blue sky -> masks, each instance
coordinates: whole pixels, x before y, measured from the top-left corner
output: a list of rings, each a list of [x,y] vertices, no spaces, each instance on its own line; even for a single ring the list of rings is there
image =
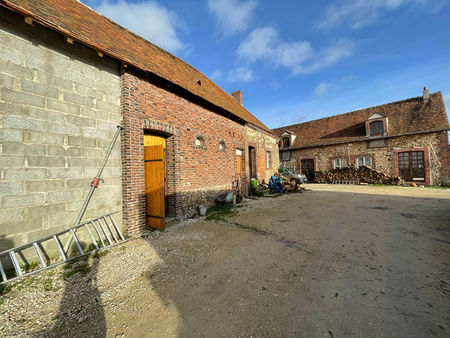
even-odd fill
[[[288,0],[284,1],[254,0],[167,0],[163,1],[107,0],[81,0],[85,4],[186,61],[210,78],[226,91],[242,90],[244,106],[270,128],[274,128],[421,95],[423,87],[427,86],[431,92],[442,91],[448,112],[450,108],[450,0],[346,0],[312,1]]]

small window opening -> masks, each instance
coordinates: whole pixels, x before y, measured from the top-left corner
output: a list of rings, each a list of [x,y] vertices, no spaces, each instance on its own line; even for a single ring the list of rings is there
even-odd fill
[[[205,147],[205,139],[201,136],[196,136],[194,143],[195,146],[198,147]]]
[[[200,79],[199,81],[198,79],[197,84],[200,85],[202,84]]]
[[[283,148],[287,148],[290,147],[290,137],[284,137],[283,140]]]
[[[218,145],[219,152],[220,151],[225,151],[226,147],[225,143],[224,141],[220,141]]]

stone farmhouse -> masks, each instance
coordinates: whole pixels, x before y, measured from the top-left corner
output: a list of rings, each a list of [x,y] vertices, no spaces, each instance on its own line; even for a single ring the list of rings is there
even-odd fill
[[[425,87],[422,96],[417,97],[298,124],[272,130],[280,137],[280,160],[282,164],[305,173],[309,181],[314,181],[314,172],[353,165],[357,167],[365,165],[390,175],[401,176],[408,182],[424,185],[438,184],[449,179],[449,155],[448,132],[450,128],[441,92],[430,94]]]
[[[196,212],[197,205],[211,203],[213,197],[232,188],[232,182],[239,178],[243,193],[247,192],[250,179],[267,180],[279,166],[278,137],[242,106],[242,93],[238,91],[229,95],[196,69],[171,54],[109,20],[76,0],[0,0],[0,250],[30,241],[66,228],[74,223],[87,192],[119,123],[124,128],[102,176],[104,181],[94,195],[85,218],[90,219],[119,209],[122,227],[130,235],[139,235],[147,226],[163,228],[166,217],[184,217]]]

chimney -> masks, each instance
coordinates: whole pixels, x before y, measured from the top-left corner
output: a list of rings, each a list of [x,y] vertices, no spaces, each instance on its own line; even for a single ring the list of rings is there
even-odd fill
[[[428,101],[429,99],[429,91],[427,87],[424,87],[423,92],[423,99],[424,101]]]
[[[236,91],[232,92],[232,94],[231,94],[234,99],[242,106],[243,105],[242,94],[241,90]]]

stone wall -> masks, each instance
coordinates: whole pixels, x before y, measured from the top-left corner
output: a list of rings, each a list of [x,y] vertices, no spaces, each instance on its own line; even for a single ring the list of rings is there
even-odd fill
[[[68,227],[74,223],[86,195],[120,120],[119,100],[120,96],[119,67],[116,62],[106,57],[100,58],[94,51],[77,44],[68,44],[62,36],[37,24],[29,25],[24,23],[24,18],[0,7],[0,251],[38,238]],[[85,218],[92,218],[112,211],[121,210],[121,166],[120,140],[113,151],[103,176],[105,181],[95,193]]]
[[[300,163],[301,159],[307,158],[311,158],[315,160],[316,170],[327,170],[332,168],[333,158],[344,158],[347,165],[356,164],[356,157],[363,156],[371,156],[374,168],[383,172],[389,175],[395,175],[394,155],[394,151],[403,149],[420,148],[424,148],[427,153],[428,161],[424,164],[429,170],[429,182],[426,184],[438,184],[443,180],[442,173],[442,166],[447,159],[443,155],[441,143],[444,139],[440,137],[440,133],[430,133],[390,138],[385,139],[385,146],[378,148],[370,148],[367,141],[302,149],[298,150],[290,150],[291,156],[290,161],[281,161],[286,166],[301,171]]]
[[[246,128],[246,132],[247,154],[248,152],[248,147],[251,146],[255,147],[256,151],[256,157],[257,179],[260,184],[263,180],[267,183],[273,174],[278,171],[279,163],[279,158],[278,137],[259,128],[248,125]],[[246,158],[246,177],[250,179],[248,155]],[[271,162],[270,160],[268,168],[267,163],[266,152],[270,152]]]
[[[124,127],[122,148],[123,162],[123,210],[127,231],[131,234],[140,234],[145,227],[146,220],[145,209],[146,202],[145,198],[144,155],[143,137],[145,133],[161,134],[166,136],[166,183],[167,209],[168,216],[185,217],[193,214],[199,204],[210,204],[216,196],[230,188],[236,173],[236,149],[245,150],[244,125],[217,113],[213,107],[208,107],[206,103],[190,96],[181,89],[173,86],[160,79],[148,77],[128,67],[123,72],[121,81],[122,91],[121,101]],[[205,141],[204,146],[195,146],[195,139],[200,136]],[[224,142],[224,149],[219,149],[219,142]]]

